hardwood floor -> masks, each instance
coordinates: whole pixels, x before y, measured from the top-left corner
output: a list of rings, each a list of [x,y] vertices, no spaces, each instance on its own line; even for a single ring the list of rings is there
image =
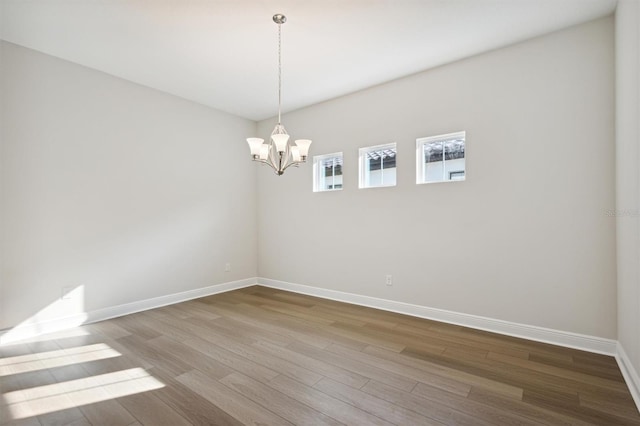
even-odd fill
[[[0,346],[0,424],[32,425],[271,425],[640,425],[640,416],[613,358],[337,302],[257,286],[109,320],[19,344]]]

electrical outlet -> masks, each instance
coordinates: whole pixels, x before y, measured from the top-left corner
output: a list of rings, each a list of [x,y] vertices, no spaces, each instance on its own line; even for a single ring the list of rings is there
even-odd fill
[[[385,281],[387,286],[392,286],[392,284],[393,286],[392,275],[386,275],[386,279]]]
[[[229,263],[225,263],[225,272],[227,272],[231,271],[231,264]]]

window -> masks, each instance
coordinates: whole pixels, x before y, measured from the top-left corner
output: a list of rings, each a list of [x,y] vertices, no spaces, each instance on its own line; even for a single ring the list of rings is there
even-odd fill
[[[396,186],[396,143],[382,145],[362,148],[359,150],[360,168],[359,188],[366,188],[392,186]]]
[[[313,191],[318,192],[336,190],[341,190],[343,186],[342,174],[343,156],[342,152],[338,153],[324,155],[314,156],[313,169],[314,176],[313,183]]]
[[[416,184],[451,181],[461,181],[465,180],[465,131],[454,133],[417,139],[416,144]]]

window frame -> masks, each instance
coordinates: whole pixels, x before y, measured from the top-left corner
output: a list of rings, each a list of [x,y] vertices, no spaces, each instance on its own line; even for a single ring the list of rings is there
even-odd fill
[[[416,139],[416,184],[435,184],[440,183],[463,182],[466,180],[467,170],[467,166],[466,162],[467,158],[466,131],[459,131],[456,132],[420,138]],[[426,181],[424,178],[425,169],[424,156],[424,146],[429,143],[433,142],[450,140],[452,139],[463,139],[465,152],[464,159],[465,160],[464,167],[464,177],[461,179],[450,179],[434,181]],[[443,167],[445,167],[444,163],[447,159],[443,159]],[[458,173],[457,171],[449,173]]]
[[[336,152],[334,153],[318,155],[313,156],[313,165],[312,169],[313,177],[313,192],[324,192],[339,191],[343,189],[344,185],[344,157],[343,152]],[[320,174],[324,167],[320,167],[320,163],[328,159],[338,157],[342,158],[342,165],[341,163],[342,170],[343,182],[339,188],[335,188],[335,172],[333,176],[334,177],[333,188],[327,189],[323,189],[319,187],[320,181]],[[335,171],[335,165],[334,168]]]
[[[358,157],[359,161],[359,189],[380,188],[390,187],[397,186],[397,144],[398,143],[394,142],[384,144],[371,146],[359,148],[359,153]],[[396,173],[396,178],[394,184],[387,184],[371,186],[365,186],[365,155],[370,152],[375,151],[383,150],[385,149],[394,149],[396,154],[395,157],[396,167],[395,165]],[[381,169],[384,177],[384,166]]]

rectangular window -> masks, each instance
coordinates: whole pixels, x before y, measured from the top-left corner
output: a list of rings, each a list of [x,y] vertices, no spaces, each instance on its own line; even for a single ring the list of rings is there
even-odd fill
[[[466,169],[465,162],[465,131],[460,132],[436,136],[417,139],[416,144],[416,184],[451,181],[461,181],[465,180]]]
[[[313,183],[313,191],[318,192],[336,190],[341,190],[343,186],[342,174],[343,156],[342,152],[338,153],[324,155],[314,156],[313,169],[314,176]]]
[[[396,142],[390,144],[361,148],[359,149],[360,170],[359,187],[366,188],[392,186],[396,186]]]

